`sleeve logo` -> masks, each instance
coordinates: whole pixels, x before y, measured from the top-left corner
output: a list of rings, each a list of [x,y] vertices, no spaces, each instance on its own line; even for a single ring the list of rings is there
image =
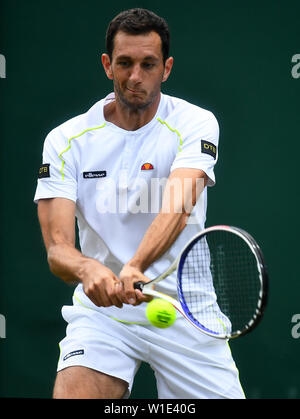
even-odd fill
[[[214,159],[216,159],[217,151],[217,147],[212,143],[208,141],[202,140],[201,141],[201,152],[204,153],[211,155]]]
[[[47,178],[50,177],[50,164],[42,164],[39,168],[38,177],[39,179],[43,178]]]

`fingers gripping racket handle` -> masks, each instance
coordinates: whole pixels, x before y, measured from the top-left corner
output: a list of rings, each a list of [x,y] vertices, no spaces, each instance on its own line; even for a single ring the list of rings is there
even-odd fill
[[[135,282],[134,285],[134,289],[139,289],[137,290],[143,291],[143,288],[145,284],[145,282],[141,281],[137,281],[139,282]]]

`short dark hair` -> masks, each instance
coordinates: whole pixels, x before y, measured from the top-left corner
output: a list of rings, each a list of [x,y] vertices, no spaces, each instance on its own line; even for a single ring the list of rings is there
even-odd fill
[[[106,36],[106,47],[107,53],[111,60],[114,47],[114,37],[118,31],[122,31],[126,33],[135,35],[144,34],[154,31],[160,36],[162,45],[162,52],[164,63],[169,56],[170,42],[170,34],[167,22],[162,18],[158,16],[153,12],[149,10],[141,8],[133,8],[119,13],[110,23],[107,29]]]

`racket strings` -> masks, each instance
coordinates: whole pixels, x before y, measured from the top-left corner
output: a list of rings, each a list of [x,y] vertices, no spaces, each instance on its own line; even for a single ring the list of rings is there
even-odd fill
[[[237,235],[222,231],[216,231],[203,237],[191,245],[185,256],[179,277],[179,296],[193,320],[209,331],[216,334],[230,334],[245,328],[251,318],[255,317],[260,286],[256,259],[247,243]]]

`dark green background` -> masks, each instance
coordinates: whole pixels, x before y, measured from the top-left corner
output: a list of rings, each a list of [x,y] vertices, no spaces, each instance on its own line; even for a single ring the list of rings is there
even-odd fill
[[[0,397],[50,397],[58,354],[57,343],[64,334],[64,323],[60,316],[61,305],[70,303],[72,290],[49,273],[33,202],[38,167],[40,163],[44,137],[51,129],[67,119],[85,111],[95,102],[111,91],[111,82],[107,80],[100,61],[107,24],[120,10],[136,6],[150,8],[167,19],[172,33],[171,52],[175,59],[174,70],[168,82],[162,86],[165,93],[184,98],[214,112],[220,123],[220,159],[216,170],[217,186],[209,191],[208,224],[227,223],[245,228],[257,239],[263,249],[270,273],[270,301],[263,323],[251,334],[232,343],[231,347],[240,371],[240,378],[248,398],[300,398],[300,341],[291,337],[292,315],[300,312],[298,193],[298,177],[300,80],[292,77],[292,56],[300,52],[299,1],[164,1],[120,1],[108,2],[92,0],[37,1],[0,0],[0,51],[7,59],[7,79],[0,79],[1,143],[0,179],[1,185],[0,312],[6,316],[7,338],[0,340]],[[156,398],[153,373],[144,365],[138,373],[132,398]]]

